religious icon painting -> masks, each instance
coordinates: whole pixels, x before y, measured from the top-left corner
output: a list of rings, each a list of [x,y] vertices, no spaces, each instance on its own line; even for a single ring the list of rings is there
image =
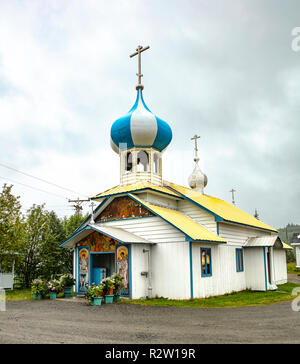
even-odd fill
[[[123,286],[124,286],[121,292],[121,295],[129,295],[129,261],[128,248],[125,246],[122,246],[118,247],[116,252],[117,266],[117,274],[119,274],[122,278],[123,282]]]
[[[79,251],[79,283],[78,292],[83,293],[87,291],[89,283],[89,254],[88,249],[84,248]]]

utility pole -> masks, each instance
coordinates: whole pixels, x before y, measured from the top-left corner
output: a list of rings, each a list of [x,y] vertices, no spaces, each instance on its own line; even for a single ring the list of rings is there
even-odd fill
[[[76,212],[76,214],[78,214],[82,211],[83,207],[82,209],[82,203],[91,201],[89,199],[87,200],[83,200],[79,199],[79,198],[78,196],[77,200],[70,200],[69,198],[68,202],[70,203],[74,203],[74,205],[73,206]]]

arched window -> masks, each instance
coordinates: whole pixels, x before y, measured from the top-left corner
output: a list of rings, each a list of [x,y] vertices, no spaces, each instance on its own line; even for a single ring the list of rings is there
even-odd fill
[[[153,167],[154,173],[157,173],[158,175],[159,171],[159,167],[160,159],[158,154],[156,152],[153,157]]]
[[[137,157],[137,172],[144,172],[148,170],[148,168],[149,158],[147,153],[143,151],[139,151]]]
[[[132,153],[130,152],[128,152],[125,157],[125,171],[130,172],[132,171]]]

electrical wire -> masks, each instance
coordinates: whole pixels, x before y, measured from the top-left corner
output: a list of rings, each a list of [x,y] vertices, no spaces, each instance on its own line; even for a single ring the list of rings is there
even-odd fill
[[[30,188],[34,190],[52,195],[58,197],[68,200],[68,198],[58,194],[47,191],[31,186],[14,180],[9,178],[0,176],[1,179],[7,180],[13,183],[15,183],[23,186],[26,187]]]
[[[0,166],[11,170],[24,175],[35,179],[48,184],[67,191],[84,196],[88,198],[90,197],[86,195],[72,190],[61,186],[57,184],[50,182],[46,180],[32,175],[25,172],[23,172],[15,168],[5,165],[1,163],[0,162]]]

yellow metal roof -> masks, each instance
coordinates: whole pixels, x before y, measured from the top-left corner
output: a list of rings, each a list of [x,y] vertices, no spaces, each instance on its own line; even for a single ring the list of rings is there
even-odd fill
[[[230,222],[234,222],[255,227],[277,232],[277,230],[271,227],[250,215],[246,213],[234,206],[220,199],[216,198],[206,195],[185,187],[177,185],[173,183],[165,182],[165,184],[169,186],[173,189],[181,194],[188,199],[189,199],[213,213],[219,216],[223,219]]]
[[[91,198],[94,199],[98,199],[98,198],[110,196],[125,193],[138,191],[148,189],[171,196],[178,197],[180,200],[181,196],[179,194],[165,187],[155,185],[147,181],[141,181],[137,183],[129,185],[121,186],[117,186],[103,192]]]
[[[147,202],[139,198],[135,195],[129,194],[129,196],[137,201],[154,213],[159,216],[172,225],[194,240],[223,243],[226,243],[226,240],[215,234],[211,232],[202,226],[178,211],[167,208],[154,205]]]
[[[283,249],[288,249],[292,250],[293,248],[289,245],[285,243],[285,242],[281,240],[283,247]]]

